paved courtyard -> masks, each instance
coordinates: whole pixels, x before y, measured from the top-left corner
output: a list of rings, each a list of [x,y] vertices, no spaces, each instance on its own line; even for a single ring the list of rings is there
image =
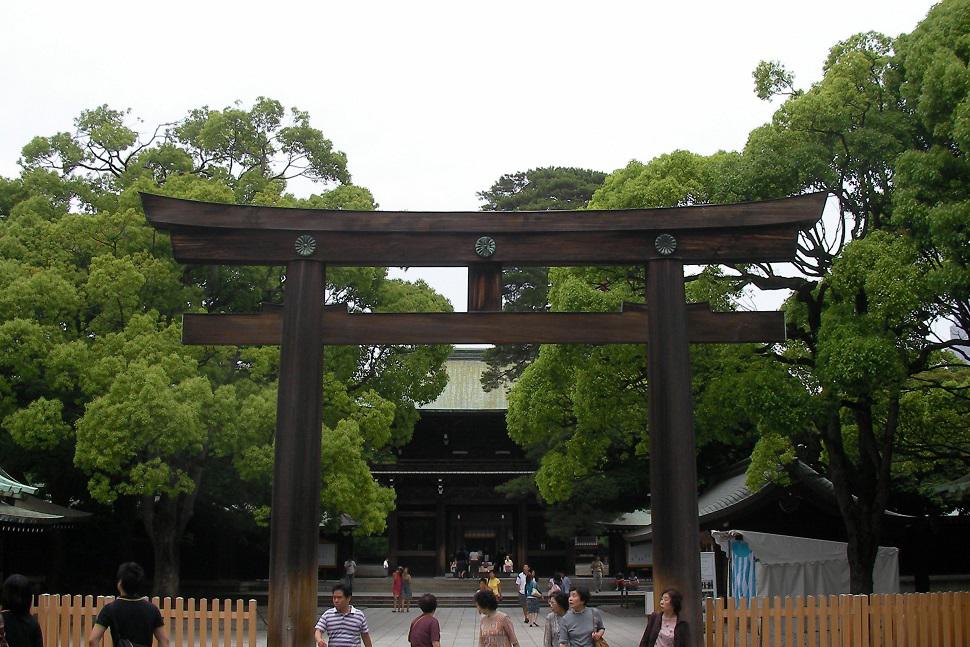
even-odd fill
[[[411,613],[394,613],[388,608],[372,608],[358,607],[366,613],[374,647],[408,647],[407,633],[410,622],[421,612],[413,608]],[[606,606],[601,608],[606,628],[605,637],[612,647],[635,647],[639,642],[646,622],[641,610]],[[439,608],[436,613],[441,629],[441,647],[476,647],[477,611],[473,608]],[[510,613],[521,647],[542,647],[543,627],[528,627],[523,623],[520,613]],[[264,647],[266,643],[265,627],[259,631],[259,646]],[[312,645],[312,635],[307,640],[307,645]],[[540,618],[540,625],[544,624],[544,613]]]

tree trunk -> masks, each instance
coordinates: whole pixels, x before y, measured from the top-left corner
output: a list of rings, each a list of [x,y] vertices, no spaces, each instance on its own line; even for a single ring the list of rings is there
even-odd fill
[[[853,491],[853,476],[856,472],[856,468],[849,459],[842,441],[842,423],[839,417],[839,407],[833,407],[823,425],[822,439],[829,456],[829,476],[835,491],[835,497],[845,528],[848,544],[846,548],[846,557],[849,563],[849,592],[854,593],[872,593],[872,567],[875,562],[875,553],[877,549],[868,522],[871,517],[860,510],[860,501]]]
[[[866,523],[851,524],[855,528],[849,531],[848,536],[847,556],[849,564],[850,578],[850,594],[871,594],[873,590],[873,570],[878,550],[878,540],[873,537],[871,530]]]
[[[167,526],[162,529],[156,524],[155,532],[152,538],[155,565],[152,594],[162,597],[170,596],[174,597],[178,595],[180,575],[180,547],[181,533],[176,533],[174,526]]]
[[[882,520],[888,498],[892,445],[898,422],[898,395],[890,399],[885,424],[878,438],[873,420],[871,403],[864,401],[855,404],[853,411],[859,436],[859,455],[855,463],[851,460],[842,441],[842,428],[839,405],[833,407],[824,425],[823,442],[829,457],[829,475],[834,487],[836,499],[847,533],[847,556],[850,572],[850,592],[854,594],[868,594],[873,592],[873,572],[882,530]]]
[[[173,497],[165,495],[159,497],[149,496],[142,497],[142,516],[146,531],[151,540],[154,554],[154,574],[152,591],[153,595],[174,597],[178,595],[180,580],[180,553],[181,543],[187,524],[193,513],[201,475],[201,466],[192,470],[196,486],[193,493]]]

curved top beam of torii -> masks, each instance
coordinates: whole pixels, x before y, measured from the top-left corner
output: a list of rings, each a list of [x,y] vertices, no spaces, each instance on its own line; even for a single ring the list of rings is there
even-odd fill
[[[328,264],[350,266],[465,266],[484,262],[511,265],[583,265],[638,264],[661,258],[675,258],[690,264],[788,261],[794,259],[798,232],[814,225],[820,218],[828,194],[818,193],[770,201],[651,209],[520,212],[468,212],[348,211],[233,205],[185,200],[144,193],[140,195],[149,224],[171,233],[175,260],[187,263],[283,264],[292,260],[314,260]]]

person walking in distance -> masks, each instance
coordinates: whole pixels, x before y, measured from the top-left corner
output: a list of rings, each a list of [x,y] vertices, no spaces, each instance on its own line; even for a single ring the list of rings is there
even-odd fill
[[[591,565],[591,572],[593,579],[593,584],[594,592],[598,593],[601,591],[604,568],[604,564],[599,555],[595,555]]]
[[[354,578],[357,566],[355,561],[352,556],[346,560],[344,564],[345,572],[345,583],[350,590],[353,591],[354,582]]]
[[[526,586],[530,570],[528,564],[523,564],[522,569],[516,577],[516,584],[518,592],[518,600],[523,614],[524,622],[528,624],[529,620],[528,615],[527,603]]]
[[[528,614],[527,617],[530,626],[535,627],[539,626],[537,622],[539,609],[539,603],[542,597],[541,589],[539,589],[535,571],[531,571],[527,577],[526,590],[526,594]]]
[[[628,591],[626,578],[623,572],[619,572],[616,576],[615,583],[616,590],[620,592],[621,596],[621,607],[626,607],[628,603]]]
[[[141,566],[134,562],[127,562],[120,565],[117,574],[116,586],[119,596],[116,600],[104,606],[99,613],[88,637],[88,647],[98,647],[105,632],[110,629],[112,641],[115,647],[151,647],[153,638],[158,641],[158,647],[168,647],[169,641],[160,610],[142,594],[144,582],[144,571]]]
[[[560,570],[557,574],[561,581],[561,589],[564,591],[569,592],[573,589],[569,576]]]
[[[393,574],[392,579],[393,612],[403,612],[401,597],[403,586],[403,572],[404,570],[402,566],[398,566]]]
[[[314,636],[316,647],[359,647],[362,640],[365,647],[373,647],[366,618],[363,612],[353,607],[351,593],[343,583],[333,585],[332,592],[333,607],[325,611],[316,623],[314,630]]]
[[[520,647],[510,618],[505,614],[497,610],[497,601],[491,591],[486,589],[475,594],[474,600],[480,616],[478,647]]]
[[[487,583],[488,588],[492,591],[498,601],[501,602],[502,598],[501,586],[501,582],[495,573],[494,569],[489,572]]]
[[[413,594],[412,591],[412,577],[410,573],[409,568],[405,566],[402,573],[402,591],[401,593],[403,606],[403,610],[408,613],[410,612],[411,600]]]
[[[434,614],[437,607],[437,598],[429,593],[419,597],[418,606],[423,613],[410,623],[408,635],[408,641],[412,647],[440,647],[440,625]]]

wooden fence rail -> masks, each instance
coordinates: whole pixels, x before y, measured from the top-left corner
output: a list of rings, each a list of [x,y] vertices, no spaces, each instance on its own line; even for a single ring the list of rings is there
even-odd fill
[[[970,643],[970,592],[949,592],[944,593],[878,595],[857,595],[757,598],[747,601],[730,598],[706,599],[705,647],[967,647]]]
[[[244,601],[171,598],[160,599],[156,597],[151,600],[161,611],[172,647],[256,647],[257,617],[255,600]],[[55,595],[40,595],[33,610],[42,629],[45,647],[86,647],[88,635],[101,608],[115,597]],[[110,633],[106,632],[103,639],[103,647],[114,647]]]

